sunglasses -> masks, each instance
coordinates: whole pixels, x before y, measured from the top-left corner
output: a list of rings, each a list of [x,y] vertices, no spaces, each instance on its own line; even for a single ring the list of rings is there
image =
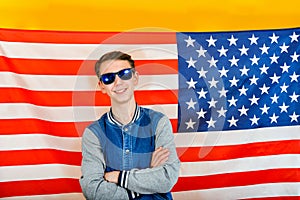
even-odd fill
[[[128,80],[132,78],[132,73],[135,71],[134,68],[125,68],[127,69],[123,69],[117,72],[112,73],[108,73],[100,75],[99,80],[106,85],[113,83],[115,80],[116,75],[118,75],[119,78],[123,80]]]

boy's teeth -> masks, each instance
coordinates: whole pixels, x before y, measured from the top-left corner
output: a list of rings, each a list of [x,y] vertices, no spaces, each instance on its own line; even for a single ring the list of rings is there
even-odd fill
[[[115,92],[120,93],[121,93],[125,91],[125,89],[121,89],[123,90],[118,90]]]

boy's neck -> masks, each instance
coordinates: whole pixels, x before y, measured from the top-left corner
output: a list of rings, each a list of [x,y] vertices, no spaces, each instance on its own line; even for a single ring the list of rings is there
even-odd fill
[[[115,119],[124,125],[125,125],[131,122],[133,118],[136,109],[136,105],[137,106],[135,101],[131,101],[130,103],[126,104],[120,104],[116,106],[117,105],[112,106],[112,110],[113,116]]]

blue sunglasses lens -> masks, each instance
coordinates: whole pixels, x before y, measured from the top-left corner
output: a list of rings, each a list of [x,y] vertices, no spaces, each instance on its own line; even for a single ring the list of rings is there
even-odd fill
[[[129,68],[121,70],[119,72],[111,73],[107,73],[100,76],[100,81],[101,81],[105,84],[107,85],[113,83],[115,80],[115,76],[117,75],[123,80],[128,80],[132,78],[132,73],[134,69],[132,68]]]

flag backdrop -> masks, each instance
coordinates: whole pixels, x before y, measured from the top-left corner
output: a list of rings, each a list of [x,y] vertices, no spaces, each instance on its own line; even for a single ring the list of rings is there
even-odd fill
[[[121,50],[133,55],[140,75],[140,82],[135,94],[138,104],[164,112],[170,119],[173,127],[177,152],[182,163],[179,180],[172,191],[174,199],[298,199],[300,195],[300,83],[300,29],[289,20],[286,25],[294,28],[272,28],[268,26],[263,30],[253,30],[250,24],[239,23],[239,28],[248,27],[246,31],[219,31],[210,24],[210,31],[204,32],[198,29],[190,29],[193,25],[187,22],[187,28],[179,28],[181,32],[168,29],[150,30],[146,28],[127,31],[116,31],[121,25],[110,26],[106,23],[101,31],[91,28],[95,24],[91,23],[84,28],[92,31],[82,31],[82,24],[69,24],[65,18],[44,26],[38,25],[35,10],[28,15],[28,22],[19,17],[13,21],[15,14],[3,21],[0,35],[0,199],[84,199],[79,185],[81,154],[81,135],[85,127],[109,108],[109,99],[98,90],[96,77],[93,70],[94,61],[103,53],[113,50]],[[156,23],[167,28],[177,28],[175,23],[170,26],[164,26],[164,18]],[[37,8],[43,11],[42,4],[35,2]],[[141,27],[141,19],[136,22],[135,27]],[[272,20],[273,25],[284,19]],[[230,26],[222,21],[219,25]],[[247,7],[247,2],[238,8]],[[256,17],[258,8],[252,13]],[[292,15],[295,19],[299,19],[299,15]],[[292,14],[295,6],[290,6]],[[28,4],[21,5],[28,9]],[[127,29],[130,23],[125,23]],[[56,31],[50,29],[61,29]]]

